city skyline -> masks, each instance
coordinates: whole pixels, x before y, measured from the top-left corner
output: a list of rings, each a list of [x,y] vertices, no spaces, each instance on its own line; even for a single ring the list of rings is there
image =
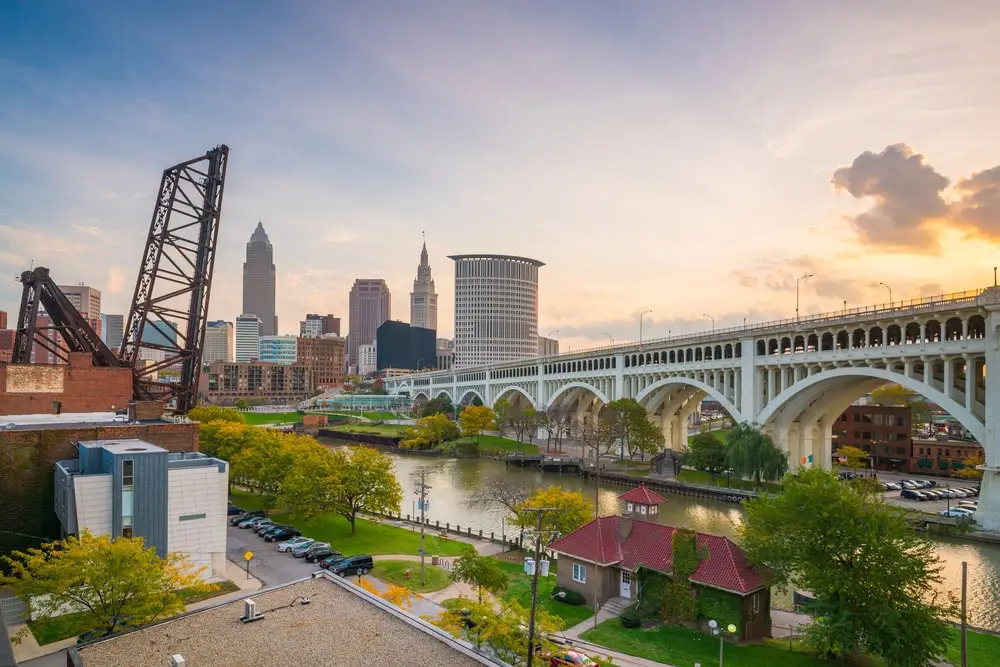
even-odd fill
[[[161,170],[225,140],[233,148],[209,318],[233,321],[242,311],[238,278],[245,241],[260,217],[272,225],[281,333],[292,333],[306,312],[347,313],[347,293],[356,277],[381,276],[398,295],[409,291],[418,230],[425,228],[436,258],[468,252],[534,256],[548,265],[539,295],[539,333],[558,329],[562,350],[637,339],[639,312],[649,338],[794,316],[797,284],[803,314],[883,302],[896,301],[992,284],[1000,222],[1000,139],[992,130],[1000,50],[1000,8],[982,1],[969,13],[926,1],[801,7],[786,1],[753,8],[739,3],[626,3],[475,6],[438,1],[397,7],[317,6],[293,13],[223,2],[206,9],[205,24],[162,8],[49,2],[6,4],[0,11],[0,69],[12,92],[0,115],[0,270],[13,277],[33,264],[48,266],[59,284],[84,283],[100,290],[107,313],[127,313]],[[438,272],[439,336],[453,336],[454,277]],[[210,63],[162,37],[166,30],[214,40],[219,51]],[[21,285],[0,282],[0,308],[16,314]],[[233,26],[221,39],[206,27],[214,22]]]

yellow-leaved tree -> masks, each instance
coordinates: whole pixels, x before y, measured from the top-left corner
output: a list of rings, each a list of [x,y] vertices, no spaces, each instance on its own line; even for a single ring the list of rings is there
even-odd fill
[[[458,603],[448,608],[439,617],[424,619],[458,637],[466,638],[479,647],[486,646],[494,654],[506,663],[515,667],[527,665],[528,639],[526,629],[529,624],[529,610],[515,602],[497,612],[489,602],[481,603],[465,598],[458,598]],[[535,617],[535,664],[541,664],[540,655],[549,654],[558,647],[550,639],[561,627],[559,619],[539,607]]]
[[[551,511],[543,512],[542,523],[543,542],[547,543],[566,535],[586,524],[593,518],[592,505],[580,492],[566,490],[558,486],[551,486],[546,489],[538,489],[515,509],[517,523],[527,531],[537,530],[537,512],[525,511],[534,508],[550,508]]]
[[[869,454],[863,449],[852,446],[846,445],[838,448],[836,453],[839,458],[846,459],[840,463],[848,468],[857,469],[865,467]]]
[[[460,414],[459,419],[459,425],[464,436],[474,437],[478,446],[480,435],[485,431],[497,429],[496,415],[490,407],[483,405],[469,405],[464,408]]]
[[[1,557],[9,575],[0,577],[0,586],[8,586],[15,595],[28,603],[35,617],[54,617],[69,610],[83,614],[81,632],[92,631],[100,635],[110,634],[129,626],[142,625],[183,611],[184,603],[179,593],[183,589],[195,594],[217,590],[217,586],[203,580],[200,575],[204,568],[195,568],[180,555],[172,553],[161,559],[153,547],[147,547],[141,537],[110,539],[109,535],[95,536],[85,531],[78,537],[72,537]]]

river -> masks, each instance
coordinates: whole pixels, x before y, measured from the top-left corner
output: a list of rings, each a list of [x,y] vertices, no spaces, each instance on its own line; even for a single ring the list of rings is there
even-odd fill
[[[426,469],[430,506],[427,516],[431,522],[438,521],[499,534],[505,526],[505,512],[468,502],[470,498],[491,478],[508,479],[513,483],[524,483],[534,488],[555,485],[580,492],[593,502],[598,485],[572,473],[542,473],[536,469],[506,468],[503,462],[480,459],[454,459],[390,454],[404,494],[401,514],[416,515],[415,474],[419,469]],[[1000,632],[1000,545],[936,538],[937,552],[943,563],[942,590],[959,595],[961,590],[961,562],[968,562],[968,611],[970,625]],[[654,520],[662,523],[735,538],[744,516],[741,506],[670,494]],[[629,489],[623,487],[601,487],[598,501],[601,516],[620,512],[618,496]],[[789,596],[776,593],[776,605],[786,608]],[[337,442],[322,439],[327,445]],[[507,535],[517,534],[508,528]]]

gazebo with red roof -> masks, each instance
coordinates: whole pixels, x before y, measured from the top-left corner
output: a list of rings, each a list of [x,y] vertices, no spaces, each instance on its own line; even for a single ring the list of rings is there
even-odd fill
[[[646,487],[642,482],[639,487],[619,496],[620,500],[625,501],[625,510],[626,514],[633,514],[641,516],[655,516],[658,512],[658,506],[663,503],[667,502],[667,499],[652,491]]]

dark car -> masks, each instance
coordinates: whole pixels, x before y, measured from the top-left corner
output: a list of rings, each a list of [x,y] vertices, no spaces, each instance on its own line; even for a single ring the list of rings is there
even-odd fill
[[[243,521],[251,518],[264,517],[266,516],[266,510],[252,510],[254,511],[244,512],[235,516],[230,519],[232,525],[236,525]]]
[[[264,542],[284,542],[285,540],[289,540],[302,534],[290,526],[282,526],[279,528],[275,528],[272,526],[268,532],[264,534]]]
[[[236,516],[244,513],[243,509],[237,506],[230,504],[227,512],[230,517]]]
[[[372,556],[368,555],[356,555],[344,559],[328,568],[331,573],[344,577],[356,574],[361,575],[366,574],[374,568],[374,564]]]
[[[326,569],[336,565],[340,562],[346,558],[341,555],[331,555],[319,561],[318,564],[321,568]]]
[[[332,556],[341,557],[342,554],[328,546],[322,546],[307,551],[304,559],[308,562],[317,562]]]

